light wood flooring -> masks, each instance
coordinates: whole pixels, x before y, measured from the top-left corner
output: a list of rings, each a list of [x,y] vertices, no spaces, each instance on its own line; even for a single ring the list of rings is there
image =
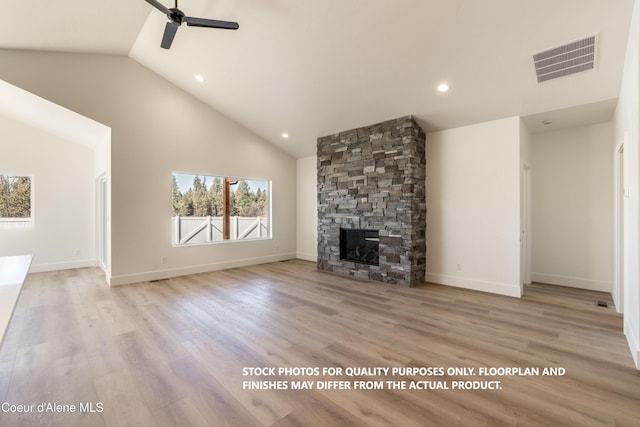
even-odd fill
[[[410,289],[352,280],[316,271],[314,263],[296,260],[188,276],[158,282],[108,288],[99,269],[81,269],[29,275],[0,354],[0,404],[35,406],[33,413],[0,412],[0,426],[294,426],[640,426],[640,372],[635,370],[622,330],[622,317],[612,308],[596,308],[597,299],[611,301],[607,294],[543,285],[528,286],[522,300],[430,284]],[[450,386],[456,381],[500,381],[501,390],[260,390],[243,389],[243,381],[288,381],[356,381],[438,381]],[[444,376],[351,377],[307,376],[245,377],[244,367],[429,367],[445,369]],[[446,373],[447,368],[534,367],[565,368],[564,376],[518,376],[484,377]],[[68,405],[92,404],[95,412],[37,412],[38,403]]]

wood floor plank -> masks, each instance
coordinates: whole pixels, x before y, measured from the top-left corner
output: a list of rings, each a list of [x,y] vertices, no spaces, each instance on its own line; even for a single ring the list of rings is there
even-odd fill
[[[99,400],[97,403],[102,403],[104,407],[104,412],[94,415],[97,417],[103,418],[106,425],[111,426],[128,425],[151,426],[155,425],[152,408],[146,405],[142,395],[142,386],[134,370],[129,369],[108,374],[94,379],[95,386]]]
[[[198,340],[188,344],[192,345],[190,350],[194,358],[209,373],[255,418],[259,420],[263,426],[269,426],[294,410],[284,395],[276,393],[265,393],[259,390],[243,389],[243,381],[238,381],[238,375],[245,365],[236,358],[230,356],[221,348],[211,345],[201,340]],[[237,375],[229,375],[234,372]]]
[[[195,427],[206,427],[212,424],[204,418],[188,398],[184,398],[177,401],[173,402],[166,407],[158,409],[154,414],[154,418],[156,421],[158,427],[182,427],[186,426]]]
[[[259,420],[254,417],[211,375],[191,356],[175,361],[172,368],[179,376],[186,378],[191,385],[189,392],[189,396],[202,416],[214,425],[223,427],[230,426],[261,426]]]
[[[0,355],[0,400],[16,404],[55,402],[61,404],[100,403],[102,411],[75,413],[0,413],[0,425],[97,426],[368,426],[640,426],[640,372],[634,369],[622,329],[622,317],[614,311],[609,294],[540,284],[527,285],[522,300],[427,283],[409,289],[341,277],[317,271],[314,263],[293,260],[111,288],[105,287],[102,271],[90,268],[28,275]],[[346,368],[452,368],[565,368],[564,376],[472,375],[463,370],[430,377],[410,373],[391,377],[371,374],[345,375]],[[336,390],[321,388],[291,390],[292,381],[383,382],[387,379],[412,384],[427,381],[445,383],[449,389]],[[244,367],[324,367],[344,369],[341,375],[332,376],[281,373],[273,376],[243,375]],[[471,381],[500,381],[501,390],[453,390],[451,385]],[[243,380],[256,383],[282,381],[290,385],[286,390],[244,388]],[[609,308],[597,307],[597,301],[607,301]]]

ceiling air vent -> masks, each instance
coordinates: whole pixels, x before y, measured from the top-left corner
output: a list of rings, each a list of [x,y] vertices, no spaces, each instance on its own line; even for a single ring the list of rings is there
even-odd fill
[[[596,65],[596,52],[597,34],[584,39],[573,42],[534,54],[533,57],[537,79],[539,83],[560,77],[589,70],[594,69]]]

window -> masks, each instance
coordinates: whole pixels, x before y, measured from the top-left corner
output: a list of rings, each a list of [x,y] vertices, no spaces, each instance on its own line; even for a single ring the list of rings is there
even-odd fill
[[[33,224],[32,215],[32,181],[31,177],[25,176],[0,175],[0,229],[19,229],[32,228]]]
[[[270,181],[216,176],[199,175],[174,172],[172,186],[173,244],[179,246],[239,240],[267,239],[271,237],[270,216]]]

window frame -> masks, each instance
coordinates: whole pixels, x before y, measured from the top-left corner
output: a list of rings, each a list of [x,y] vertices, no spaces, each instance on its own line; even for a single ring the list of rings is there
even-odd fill
[[[29,209],[30,217],[0,217],[0,230],[4,231],[13,230],[21,231],[22,230],[31,230],[35,228],[35,180],[33,174],[18,174],[0,173],[1,176],[12,178],[28,178],[29,180],[30,193],[29,198]]]
[[[252,242],[272,239],[272,181],[268,179],[218,175],[207,173],[198,173],[178,171],[171,171],[172,180],[171,231],[171,241],[173,247],[184,247],[241,242]],[[241,233],[230,234],[229,225],[224,224],[226,217],[225,212],[227,206],[224,202],[224,190],[227,181],[237,181],[258,182],[262,184],[257,188],[266,192],[266,217],[261,215],[255,216],[249,216],[229,215],[228,219],[235,218],[236,227],[241,218],[255,218],[257,223],[254,227],[259,228],[259,234],[266,228],[266,237],[239,237]],[[193,183],[183,194],[177,181],[177,175],[188,176],[192,181],[197,177],[202,180],[207,195],[216,179],[221,179],[223,187],[222,191],[223,199],[222,203],[223,215],[191,216],[181,216],[175,214],[174,197],[175,184],[182,195],[189,191],[193,190]],[[197,241],[189,244],[190,237],[184,244],[179,242],[189,234],[181,235],[182,224],[178,222],[182,218],[202,218],[202,223],[194,228],[207,228],[205,241]],[[222,238],[213,238],[212,228],[223,234]],[[222,220],[222,229],[211,224],[213,220]],[[225,239],[224,233],[229,231],[229,238]]]

